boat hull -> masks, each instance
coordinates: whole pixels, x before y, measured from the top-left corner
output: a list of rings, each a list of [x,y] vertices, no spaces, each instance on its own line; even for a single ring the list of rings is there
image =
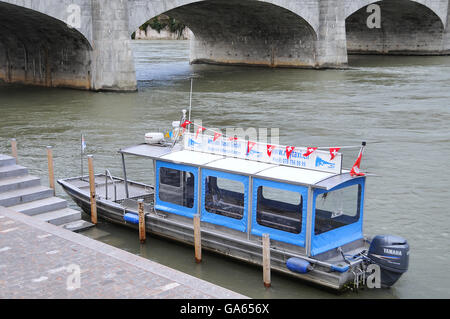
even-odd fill
[[[202,222],[201,236],[202,249],[223,255],[247,263],[258,266],[262,266],[262,245],[261,238],[229,229],[225,227]],[[351,271],[341,272],[335,271],[321,265],[314,265],[313,270],[303,274],[293,272],[286,267],[287,260],[292,257],[300,258],[305,257],[303,248],[271,240],[271,269],[278,272],[328,288],[335,290],[341,290],[354,280],[354,276]],[[146,213],[146,231],[151,234],[189,245],[194,245],[194,239],[193,220],[186,217],[159,211]],[[138,230],[138,225],[124,221],[124,214],[128,212],[137,213],[135,209],[129,209],[115,202],[97,197],[97,217],[112,223]],[[89,193],[78,189],[63,181],[58,181],[66,192],[73,200],[86,214],[90,215],[91,206]],[[359,246],[363,243],[357,242],[354,246]]]

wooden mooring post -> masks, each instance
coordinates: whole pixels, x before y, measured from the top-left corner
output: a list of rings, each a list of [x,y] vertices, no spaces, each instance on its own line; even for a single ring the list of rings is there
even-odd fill
[[[195,255],[195,259],[196,263],[200,263],[202,261],[202,257],[201,238],[201,232],[200,215],[195,213],[193,221],[194,225],[194,237]]]
[[[270,238],[269,234],[264,234],[262,235],[262,239],[263,269],[263,278],[264,286],[268,289],[271,285],[271,275],[270,254]]]
[[[51,146],[47,146],[47,154],[48,164],[49,182],[49,187],[54,190],[53,191],[53,192],[55,196],[55,179],[54,174],[53,157],[52,148]]]
[[[91,222],[96,225],[97,223],[97,217],[96,196],[96,192],[95,179],[93,163],[93,158],[92,154],[87,156],[88,160],[89,179],[90,189],[90,194],[91,214]]]
[[[17,142],[15,138],[12,138],[11,141],[11,149],[12,155],[16,160],[16,164],[18,164],[18,159],[17,146]]]
[[[143,199],[139,199],[138,202],[138,207],[139,227],[139,236],[140,242],[141,244],[145,243],[146,239],[145,219],[144,205],[144,201]]]

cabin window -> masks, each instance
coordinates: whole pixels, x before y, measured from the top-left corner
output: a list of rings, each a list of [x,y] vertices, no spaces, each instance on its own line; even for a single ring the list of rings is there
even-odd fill
[[[325,232],[357,222],[359,220],[361,201],[361,185],[355,185],[318,195],[316,200],[315,221],[315,235],[321,234]]]
[[[258,224],[264,226],[296,234],[301,233],[302,227],[302,211],[303,199],[301,194],[297,192],[284,190],[265,186],[259,186],[257,192],[257,214],[256,219]]]
[[[193,208],[194,204],[194,189],[195,185],[194,176],[192,173],[164,167],[161,167],[159,173],[159,198],[163,201],[181,206],[189,208]]]
[[[207,212],[216,214],[240,220],[244,215],[244,184],[238,181],[211,176],[205,178],[205,208]]]

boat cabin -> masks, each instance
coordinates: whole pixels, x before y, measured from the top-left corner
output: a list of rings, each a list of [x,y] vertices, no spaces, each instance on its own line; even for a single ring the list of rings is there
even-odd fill
[[[154,207],[156,211],[192,218],[195,214],[199,214],[202,222],[244,233],[249,241],[268,233],[271,240],[303,248],[306,256],[315,256],[363,238],[363,217],[365,176],[351,177],[349,173],[340,169],[336,172],[312,169],[286,165],[274,162],[254,160],[230,156],[223,153],[204,152],[184,147],[165,147],[157,145],[142,144],[120,150],[125,168],[124,155],[134,155],[151,159],[154,163],[155,189]],[[323,164],[316,159],[315,163]]]

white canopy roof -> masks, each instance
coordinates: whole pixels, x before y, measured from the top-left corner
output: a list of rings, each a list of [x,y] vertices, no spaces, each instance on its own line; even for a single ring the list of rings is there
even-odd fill
[[[198,166],[205,168],[223,171],[244,175],[249,175],[261,178],[294,184],[309,185],[320,188],[330,189],[352,178],[347,171],[337,174],[301,168],[272,164],[237,158],[227,157],[220,155],[188,150],[183,150],[179,148],[172,149],[167,147],[152,145],[143,144],[119,150],[121,153],[146,157],[180,164]]]

